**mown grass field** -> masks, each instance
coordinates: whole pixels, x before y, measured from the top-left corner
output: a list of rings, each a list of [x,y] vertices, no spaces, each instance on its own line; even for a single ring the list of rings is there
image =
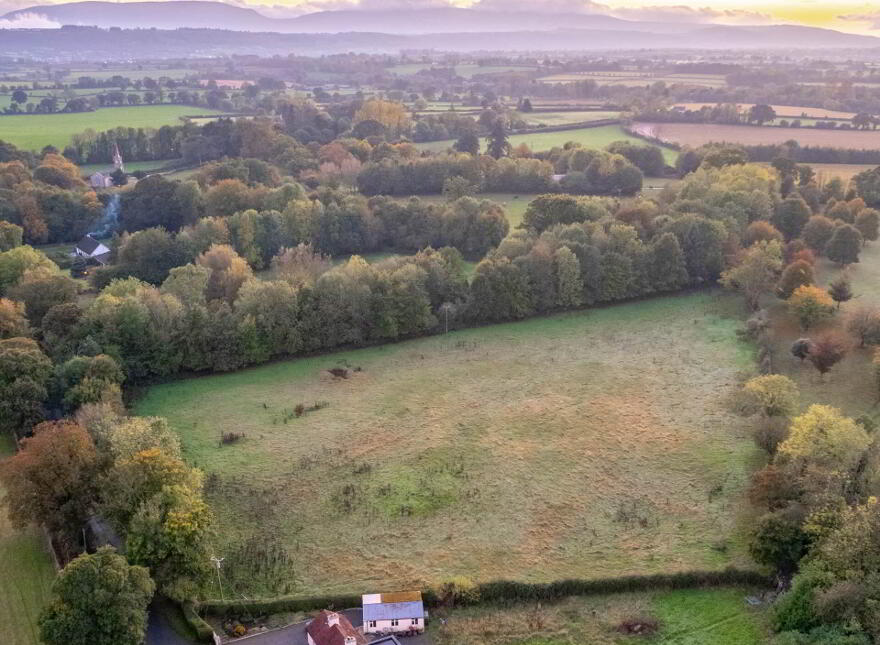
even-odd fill
[[[194,114],[220,114],[221,112],[207,108],[176,105],[156,105],[150,106],[104,108],[91,112],[20,115],[8,115],[0,116],[0,139],[11,143],[23,149],[38,150],[49,144],[61,149],[69,144],[73,134],[80,133],[87,129],[101,131],[120,126],[136,128],[157,128],[163,125],[179,125],[181,117]]]
[[[6,515],[5,507],[0,506],[0,623],[3,635],[0,640],[11,645],[36,645],[40,643],[36,623],[40,612],[47,602],[55,571],[49,555],[45,550],[42,536],[36,528],[20,532],[12,528]],[[0,460],[14,453],[14,447],[10,438],[3,433],[0,437]],[[0,498],[5,493],[0,487]]]
[[[743,588],[723,588],[708,590],[686,590],[591,597],[569,598],[559,603],[542,606],[527,604],[506,608],[480,608],[457,610],[444,617],[448,621],[444,624],[436,620],[429,623],[429,631],[436,645],[582,645],[620,645],[644,641],[656,645],[758,645],[765,642],[764,608],[751,608],[743,598],[756,592]],[[623,635],[618,630],[620,623],[637,617],[651,617],[660,621],[660,628],[654,636]]]
[[[187,460],[209,472],[207,494],[219,521],[218,553],[257,534],[277,539],[291,550],[303,593],[347,592],[435,583],[457,574],[480,580],[508,578],[530,581],[675,571],[749,564],[744,547],[743,490],[756,453],[745,422],[728,414],[724,402],[743,374],[753,369],[753,349],[736,337],[743,313],[739,299],[713,290],[468,330],[391,345],[276,363],[235,373],[182,380],[151,387],[134,406],[135,414],[166,416],[181,438]],[[346,379],[334,380],[325,370],[344,365],[363,368]],[[245,432],[245,440],[221,448],[218,439],[223,431]],[[293,407],[326,400],[326,407],[294,419]]]
[[[670,123],[639,123],[633,125],[637,130],[665,141],[678,143],[683,145],[698,146],[712,142],[723,142],[749,145],[783,143],[789,140],[796,140],[803,146],[827,146],[848,149],[871,149],[880,147],[880,131],[830,130],[807,128],[793,128],[706,124]]]
[[[510,145],[517,146],[524,143],[534,151],[542,151],[561,146],[568,142],[573,141],[590,148],[603,148],[611,143],[624,140],[643,145],[645,141],[627,134],[618,124],[598,127],[515,135],[509,137]],[[453,145],[454,140],[448,140],[415,144],[418,149],[438,152],[446,150]],[[678,152],[668,148],[662,148],[664,157],[669,164],[674,164]],[[486,139],[482,138],[481,145],[485,149]]]

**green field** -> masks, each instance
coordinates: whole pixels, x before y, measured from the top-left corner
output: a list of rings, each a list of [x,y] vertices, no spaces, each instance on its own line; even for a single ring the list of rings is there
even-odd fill
[[[120,126],[136,128],[157,128],[163,125],[178,125],[182,116],[197,114],[221,114],[220,111],[199,107],[175,105],[156,105],[150,106],[103,108],[93,112],[22,115],[8,115],[0,116],[0,139],[11,143],[23,149],[39,150],[48,145],[53,145],[61,149],[70,143],[72,135],[90,129],[101,131]]]
[[[526,604],[505,608],[478,608],[457,610],[443,616],[445,623],[435,620],[429,623],[429,631],[436,645],[584,645],[622,645],[642,641],[657,645],[759,645],[765,642],[764,607],[752,608],[745,601],[746,596],[755,594],[756,590],[741,588],[722,588],[709,590],[688,590],[617,595],[566,599],[560,602],[541,606]],[[621,623],[635,618],[655,618],[661,626],[654,636],[623,635],[617,630]]]
[[[0,508],[0,592],[0,622],[3,634],[1,641],[13,645],[39,645],[36,623],[39,613],[48,600],[50,588],[55,575],[54,567],[44,547],[44,541],[40,532],[36,528],[20,532],[12,528],[6,516],[5,508]],[[0,459],[11,455],[14,449],[8,435],[0,435]],[[0,497],[4,494],[0,488]]]
[[[124,162],[126,172],[130,173],[138,171],[150,171],[159,169],[171,162],[180,160],[177,159],[173,160],[164,160],[144,161]],[[81,172],[84,177],[89,176],[95,172],[105,172],[113,169],[112,164],[104,163],[96,164],[84,164],[79,166]]]
[[[752,348],[736,338],[743,314],[739,299],[719,292],[703,292],[461,331],[391,345],[282,362],[233,373],[177,381],[151,387],[135,405],[135,414],[165,416],[180,434],[186,458],[209,474],[206,492],[219,521],[217,548],[221,554],[258,533],[278,540],[291,551],[303,592],[352,592],[370,588],[406,588],[464,575],[480,580],[510,578],[531,581],[675,571],[750,564],[744,548],[743,489],[756,452],[744,421],[728,414],[723,400],[752,366]],[[328,406],[297,419],[292,416],[294,406],[325,400]],[[247,435],[238,445],[219,447],[219,433],[233,430]],[[340,365],[363,368],[346,379],[335,380],[325,370]]]
[[[530,66],[504,65],[505,66],[482,66],[475,64],[460,64],[455,66],[455,70],[457,75],[468,79],[480,74],[491,74],[504,73],[514,71],[532,71],[537,68]],[[409,63],[397,65],[387,68],[388,72],[400,76],[404,76],[413,75],[423,70],[430,69],[433,67],[443,68],[443,65],[435,65],[428,63]]]
[[[561,146],[570,141],[580,143],[586,147],[595,148],[603,148],[613,142],[624,140],[645,146],[645,141],[627,134],[619,125],[610,125],[592,128],[583,128],[551,132],[515,135],[509,137],[510,145],[517,146],[524,143],[534,151],[542,151]],[[437,152],[446,150],[453,145],[454,140],[448,140],[414,144],[418,149]],[[677,151],[667,148],[662,148],[663,154],[668,164],[673,165],[678,155]],[[486,146],[486,141],[483,137],[482,146]]]
[[[176,79],[181,79],[187,76],[198,75],[202,73],[198,70],[182,68],[155,68],[139,69],[124,68],[120,69],[71,69],[63,79],[68,82],[74,82],[80,77],[90,77],[99,80],[106,80],[118,75],[133,80],[142,79],[148,77],[155,79],[166,77]]]
[[[610,119],[617,119],[621,116],[619,111],[569,111],[547,112],[536,112],[520,113],[520,117],[527,121],[531,125],[540,126],[538,125],[553,126]]]
[[[639,87],[661,82],[671,85],[678,84],[717,88],[726,86],[726,81],[724,75],[702,74],[655,74],[647,72],[621,72],[579,72],[555,74],[537,79],[539,82],[553,84],[559,83],[563,84],[587,80],[591,80],[600,85],[621,85],[631,87]]]

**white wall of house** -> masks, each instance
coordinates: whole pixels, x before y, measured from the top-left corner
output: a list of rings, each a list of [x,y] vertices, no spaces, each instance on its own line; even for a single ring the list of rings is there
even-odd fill
[[[368,621],[364,623],[364,633],[403,633],[411,631],[424,631],[424,619],[418,618],[416,619],[380,620],[374,621]]]

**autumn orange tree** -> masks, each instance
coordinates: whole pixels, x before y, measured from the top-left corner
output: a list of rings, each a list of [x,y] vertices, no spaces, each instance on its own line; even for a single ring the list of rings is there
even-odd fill
[[[23,439],[18,453],[0,463],[0,480],[6,492],[4,499],[10,519],[15,527],[24,527],[31,523],[42,524],[57,534],[74,539],[86,520],[95,497],[94,479],[97,466],[97,456],[91,437],[83,427],[73,421],[64,420],[42,423],[35,427],[33,436]]]

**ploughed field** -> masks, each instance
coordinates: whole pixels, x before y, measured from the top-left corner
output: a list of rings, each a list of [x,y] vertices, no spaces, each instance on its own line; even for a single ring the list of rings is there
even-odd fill
[[[136,414],[165,416],[181,436],[186,457],[208,473],[206,491],[218,519],[217,550],[221,556],[256,536],[281,542],[291,554],[301,593],[352,592],[435,583],[459,574],[481,581],[501,578],[542,581],[573,577],[589,578],[747,565],[742,514],[747,473],[755,454],[746,423],[727,412],[724,399],[752,367],[752,347],[736,339],[744,308],[737,298],[716,291],[662,298],[463,331],[390,345],[283,362],[234,373],[178,381],[151,387],[136,405]],[[220,432],[245,432],[245,439],[221,446]],[[326,407],[295,417],[295,406],[326,402]],[[348,368],[349,378],[333,378],[327,369]]]
[[[872,149],[880,147],[880,131],[863,131],[851,130],[732,125],[676,123],[635,123],[632,130],[644,135],[658,138],[663,141],[696,147],[707,143],[722,142],[749,145],[780,144],[790,140],[795,140],[802,146],[823,146],[847,149]]]

